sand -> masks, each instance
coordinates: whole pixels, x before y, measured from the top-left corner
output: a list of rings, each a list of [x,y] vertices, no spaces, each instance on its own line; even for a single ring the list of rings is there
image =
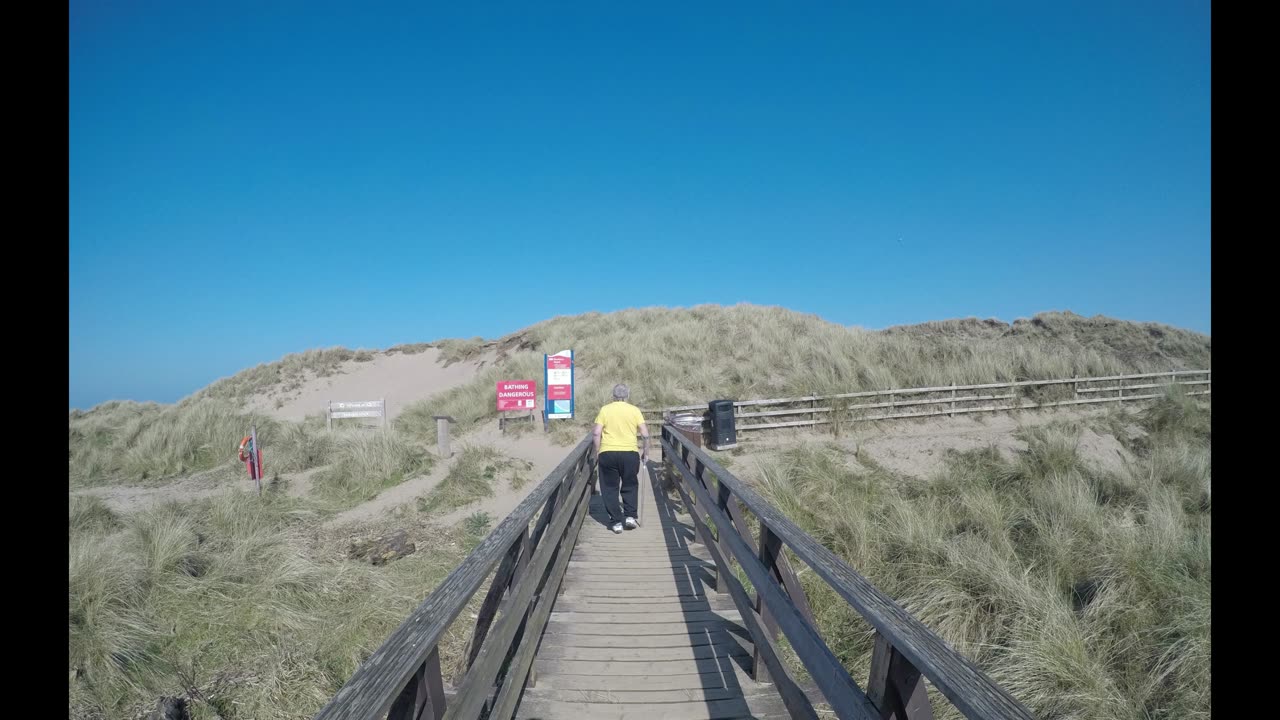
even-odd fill
[[[330,401],[364,401],[385,399],[389,418],[394,419],[409,405],[435,394],[470,381],[491,358],[483,357],[446,366],[439,361],[440,350],[430,348],[416,355],[375,353],[372,360],[364,362],[349,361],[342,364],[335,375],[310,378],[299,388],[286,393],[274,388],[251,399],[246,405],[247,410],[256,411],[281,420],[300,421],[309,415],[322,414]]]

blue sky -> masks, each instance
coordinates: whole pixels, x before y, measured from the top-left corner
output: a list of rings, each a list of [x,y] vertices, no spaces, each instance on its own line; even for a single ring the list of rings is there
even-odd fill
[[[641,306],[747,302],[778,305],[869,328],[964,316],[1012,318],[1061,309],[1210,330],[1210,26],[1207,2],[814,4],[688,3],[490,4],[448,3],[89,3],[72,1],[69,33],[69,401],[74,408],[116,398],[173,401],[220,377],[291,352],[322,346],[374,347],[457,336],[497,336],[556,315]]]

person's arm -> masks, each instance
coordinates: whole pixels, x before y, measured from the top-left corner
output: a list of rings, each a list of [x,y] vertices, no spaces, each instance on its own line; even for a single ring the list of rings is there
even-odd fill
[[[647,454],[649,446],[649,431],[641,416],[641,422],[639,426],[639,433],[642,439],[641,460],[642,463],[647,462]]]
[[[598,461],[602,436],[602,425],[598,422],[593,425],[592,435],[594,454]]]

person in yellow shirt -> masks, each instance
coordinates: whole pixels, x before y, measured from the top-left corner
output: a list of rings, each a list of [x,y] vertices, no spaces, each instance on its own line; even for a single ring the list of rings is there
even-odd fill
[[[641,463],[647,461],[649,435],[640,410],[627,402],[630,390],[623,383],[612,388],[614,401],[603,406],[596,417],[593,429],[593,442],[598,462],[601,491],[612,531],[621,534],[625,528],[629,530],[638,528],[637,516],[638,474]],[[637,451],[637,433],[642,437],[643,447]]]

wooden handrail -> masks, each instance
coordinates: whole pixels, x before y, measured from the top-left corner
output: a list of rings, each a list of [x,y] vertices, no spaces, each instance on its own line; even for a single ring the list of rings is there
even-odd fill
[[[763,609],[774,617],[839,717],[862,717],[865,709],[858,699],[857,686],[800,614],[795,597],[774,579],[741,537],[741,532],[719,507],[738,501],[758,519],[762,530],[784,545],[850,604],[877,631],[879,650],[874,656],[868,692],[873,709],[879,707],[876,717],[895,708],[915,717],[929,716],[922,674],[970,720],[1031,719],[1030,712],[971,662],[829,550],[821,545],[753,490],[714,461],[709,455],[669,426],[662,427],[663,456],[676,470],[680,481],[676,487],[686,499],[685,484],[695,497],[690,510],[700,531],[705,530],[701,515],[710,517],[719,534],[706,543],[717,561],[718,583],[727,573],[719,555],[725,550],[732,554],[760,594]],[[704,472],[711,471],[721,491],[721,502],[712,503]],[[744,619],[752,612],[734,598]],[[728,578],[731,591],[737,578]],[[771,661],[769,671],[779,672]],[[915,707],[914,713],[902,709]]]
[[[817,629],[800,612],[797,605],[771,576],[771,572],[749,547],[724,510],[712,501],[704,480],[687,466],[671,441],[673,433],[665,426],[662,435],[664,452],[683,481],[678,487],[697,529],[717,565],[716,586],[726,582],[741,617],[758,622],[754,605],[746,598],[745,591],[728,566],[729,557],[736,559],[759,594],[760,618],[771,616],[788,639],[802,662],[839,717],[863,720],[877,720],[879,713],[819,635]],[[769,673],[777,683],[785,704],[793,717],[814,717],[815,713],[807,698],[795,692],[796,682],[773,648],[771,634],[764,634],[754,622],[748,629],[757,648],[766,650],[756,656],[767,663]],[[700,515],[707,515],[717,528],[717,535],[711,534]],[[685,488],[695,496],[691,503]],[[759,677],[758,669],[752,672]]]
[[[523,687],[534,651],[560,583],[589,502],[596,467],[589,434],[547,476],[413,612],[358,669],[316,716],[316,720],[363,720],[415,718],[476,717],[496,690],[493,718],[508,717],[515,704],[507,699]],[[464,674],[451,706],[446,707],[438,647],[441,638],[495,567],[498,566],[475,626]],[[498,677],[503,660],[513,651],[516,658],[502,679]],[[530,526],[537,515],[539,521],[531,531]],[[506,717],[495,711],[505,709]]]

